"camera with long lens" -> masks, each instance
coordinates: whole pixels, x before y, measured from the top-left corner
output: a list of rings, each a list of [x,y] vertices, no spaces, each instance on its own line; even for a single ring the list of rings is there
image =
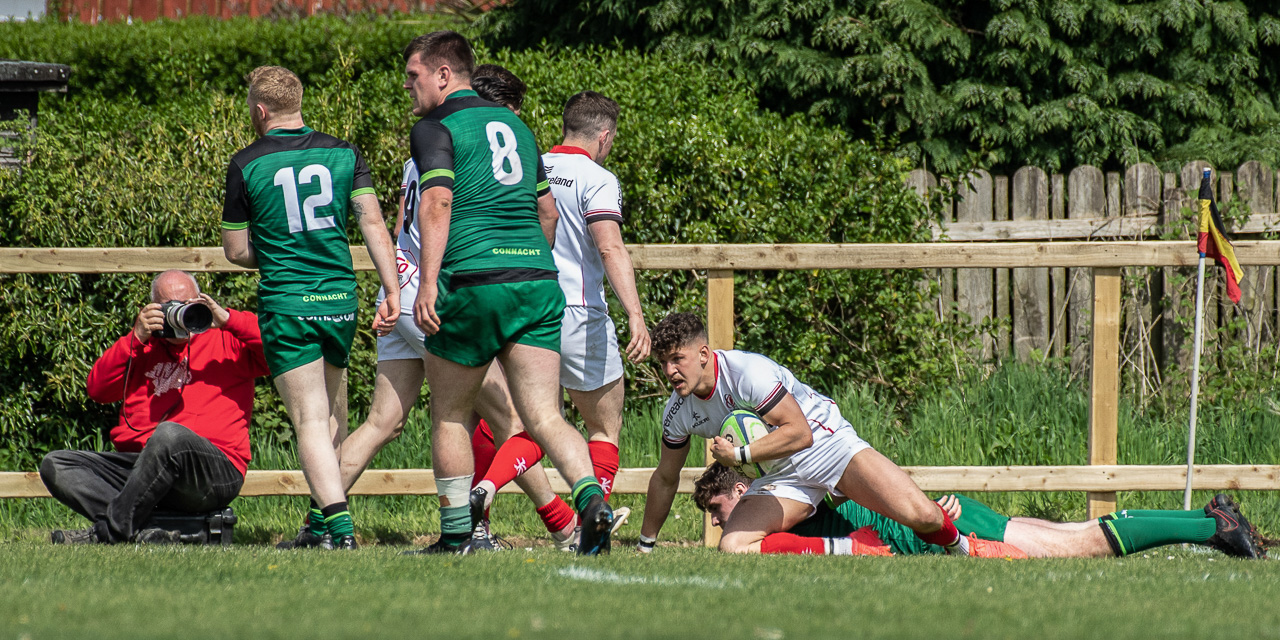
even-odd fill
[[[161,308],[163,315],[163,329],[154,333],[155,337],[182,339],[207,331],[212,325],[212,311],[205,305],[201,303],[188,303],[177,301],[162,303]]]

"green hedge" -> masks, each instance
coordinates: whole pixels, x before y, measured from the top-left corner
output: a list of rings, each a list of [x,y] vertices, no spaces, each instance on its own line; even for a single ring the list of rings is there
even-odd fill
[[[619,50],[482,52],[480,58],[510,67],[532,87],[523,114],[544,149],[558,142],[560,107],[568,96],[587,87],[611,95],[623,106],[616,149],[608,163],[623,185],[629,243],[920,241],[929,237],[923,204],[903,186],[904,162],[809,118],[761,112],[749,88],[703,66]],[[25,170],[0,174],[0,244],[11,246],[217,246],[224,173],[229,157],[252,139],[239,78],[254,65],[269,61],[241,52],[239,65],[167,100],[110,92],[75,60],[80,86],[100,89],[43,98],[39,137]],[[906,398],[923,384],[954,373],[962,344],[926,310],[918,272],[747,272],[737,277],[738,345],[770,354],[819,386],[872,379]],[[83,379],[102,347],[125,331],[147,291],[148,274],[118,276],[0,276],[0,466],[29,468],[43,450],[79,441],[113,420],[114,408],[93,406],[84,396]],[[383,69],[359,56],[377,46],[358,41],[335,55],[332,67],[309,75],[303,113],[311,126],[358,143],[368,157],[385,210],[392,209],[412,121],[398,66]],[[638,284],[651,324],[673,309],[698,309],[705,301],[705,274],[689,272],[644,272]],[[353,422],[366,414],[373,369],[373,340],[366,328],[357,336],[350,383]],[[233,21],[226,29],[247,28],[263,39],[314,37],[293,45],[318,50],[333,46],[323,31],[287,22],[246,25]],[[246,309],[255,306],[254,276],[214,275],[203,277],[205,287],[227,304]],[[258,395],[257,437],[289,437],[275,392],[264,382]],[[647,364],[627,372],[638,395],[664,396],[656,370]],[[380,43],[376,19],[349,29]],[[377,286],[372,274],[361,274],[362,297],[371,302]],[[31,29],[56,38],[58,30],[41,23]],[[84,37],[80,27],[66,27],[67,38]],[[183,25],[173,26],[187,38],[198,38]],[[367,327],[370,310],[366,305],[359,322]]]

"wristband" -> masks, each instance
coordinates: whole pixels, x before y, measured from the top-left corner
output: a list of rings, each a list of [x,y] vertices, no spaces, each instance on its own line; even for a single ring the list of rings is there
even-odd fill
[[[749,447],[749,444],[741,447],[741,461],[745,463],[753,463]]]
[[[734,459],[736,463],[740,465],[744,462],[743,449],[746,447],[735,447],[734,450]]]

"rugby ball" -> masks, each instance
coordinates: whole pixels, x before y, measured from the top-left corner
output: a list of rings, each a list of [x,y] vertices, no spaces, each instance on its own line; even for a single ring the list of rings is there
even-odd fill
[[[728,415],[722,424],[720,431],[720,437],[724,438],[736,447],[747,445],[767,435],[771,430],[768,425],[756,413],[746,410],[735,410]],[[773,460],[762,463],[756,462],[742,464],[734,468],[751,479],[755,479],[767,474],[771,469]]]

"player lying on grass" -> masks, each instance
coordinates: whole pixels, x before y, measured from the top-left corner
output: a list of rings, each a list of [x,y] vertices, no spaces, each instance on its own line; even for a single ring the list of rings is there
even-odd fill
[[[1266,557],[1265,548],[1230,496],[1219,494],[1202,510],[1125,510],[1082,522],[1061,523],[1032,518],[1002,516],[979,501],[949,494],[937,500],[960,532],[970,538],[971,555],[986,557],[1118,557],[1169,544],[1188,543],[1205,545],[1233,556],[1256,559]],[[760,551],[841,555],[909,555],[942,553],[941,547],[925,544],[908,528],[849,500],[833,508],[824,500],[812,516],[783,533],[773,533],[763,539]],[[712,464],[695,483],[694,500],[698,507],[711,515],[712,524],[724,527],[753,482],[746,476],[717,462]]]
[[[736,350],[710,350],[702,320],[690,313],[673,313],[661,321],[652,332],[652,350],[674,390],[663,413],[663,446],[657,467],[650,480],[639,549],[650,551],[669,512],[693,434],[712,440],[711,454],[724,465],[768,461],[772,471],[751,486],[736,506],[737,516],[727,522],[719,549],[732,552],[789,551],[764,541],[771,534],[789,530],[808,517],[828,493],[849,498],[910,528],[923,542],[944,547],[950,552],[968,553],[968,540],[959,534],[947,513],[929,499],[899,467],[859,438],[834,401],[797,380],[790,371],[762,355]],[[750,409],[776,428],[751,444],[738,447],[718,435],[726,416],[737,409]]]

